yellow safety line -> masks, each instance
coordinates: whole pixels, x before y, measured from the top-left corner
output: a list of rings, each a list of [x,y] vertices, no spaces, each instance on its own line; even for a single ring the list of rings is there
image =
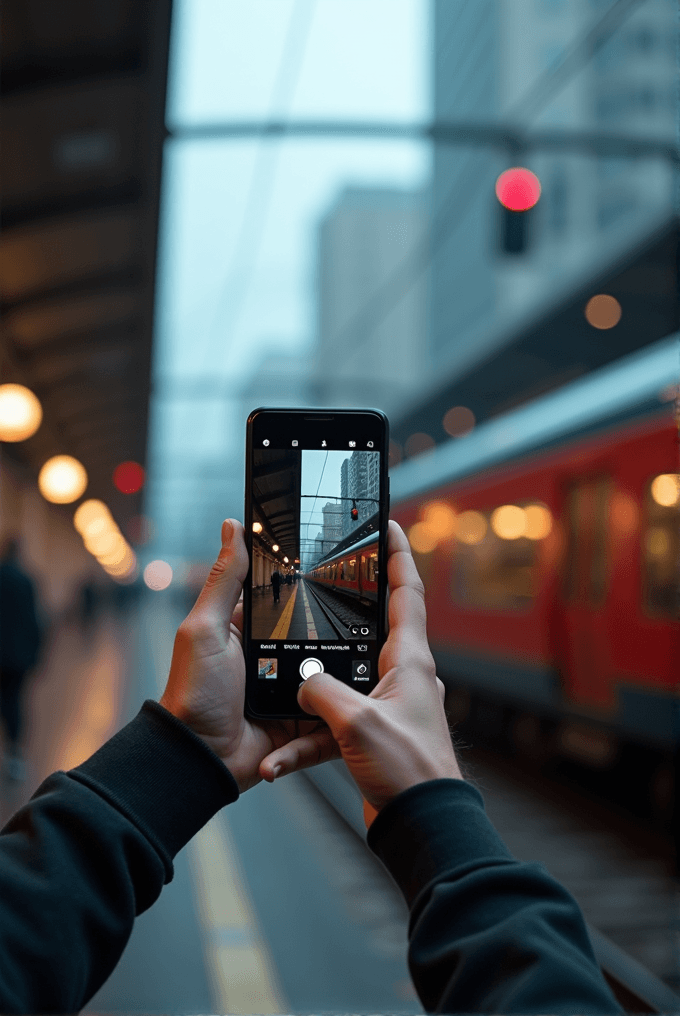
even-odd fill
[[[302,590],[303,596],[303,601],[305,610],[307,626],[307,639],[312,640],[316,640],[318,637],[313,617],[304,585],[303,586]]]
[[[273,632],[269,637],[271,639],[284,639],[287,637],[297,593],[297,586],[295,586],[292,594],[285,607]]]
[[[190,845],[191,870],[196,889],[198,910],[205,933],[205,956],[214,994],[215,1013],[244,1014],[278,1014],[290,1012],[276,979],[271,959],[258,928],[253,908],[246,893],[236,854],[223,817],[217,816],[196,834]]]

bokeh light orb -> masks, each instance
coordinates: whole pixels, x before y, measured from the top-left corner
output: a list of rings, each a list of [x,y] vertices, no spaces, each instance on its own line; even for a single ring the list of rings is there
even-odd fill
[[[438,542],[437,534],[430,528],[426,522],[421,521],[414,524],[408,531],[408,538],[412,549],[415,553],[422,554],[427,554],[432,552],[435,548]]]
[[[504,505],[494,510],[491,517],[491,526],[495,534],[501,538],[511,540],[519,538],[525,534],[527,522],[525,510],[517,505]]]
[[[173,578],[173,572],[171,566],[165,561],[159,559],[148,563],[144,569],[143,576],[143,580],[149,589],[156,591],[160,591],[169,587]]]
[[[474,428],[476,423],[476,419],[473,412],[469,408],[462,406],[455,406],[448,410],[444,417],[442,422],[443,428],[450,437],[461,437],[471,432]]]
[[[424,506],[422,513],[422,520],[433,534],[438,541],[447,539],[454,535],[456,524],[456,513],[445,501],[433,501]]]
[[[652,481],[651,488],[652,497],[656,503],[663,507],[671,507],[676,505],[680,500],[680,476],[677,474],[661,474]]]
[[[133,494],[138,492],[144,484],[145,476],[145,472],[143,468],[139,463],[132,461],[126,461],[118,465],[114,471],[113,476],[113,480],[114,484],[119,491],[126,494]]]
[[[12,383],[0,385],[0,440],[7,442],[16,442],[25,440],[33,435],[38,429],[41,423],[43,414],[40,402],[33,392],[24,386]]]
[[[59,455],[51,458],[43,466],[39,473],[38,482],[40,492],[46,500],[58,504],[68,504],[78,499],[85,491],[88,481],[87,473],[81,462],[69,455]]]
[[[257,534],[261,533],[263,528],[262,524],[258,521],[255,521],[252,526],[253,532]]]
[[[471,546],[482,542],[487,532],[488,526],[485,516],[479,512],[473,510],[469,510],[461,513],[456,519],[455,534],[457,539],[461,542]]]
[[[109,524],[113,521],[109,509],[101,500],[95,499],[88,499],[80,504],[76,510],[73,519],[75,528],[81,535],[88,531],[91,525],[95,525],[95,530],[102,522],[106,524],[105,519]]]
[[[621,319],[622,309],[618,300],[613,296],[606,294],[597,294],[590,299],[586,305],[584,313],[587,320],[591,326],[600,330],[606,330],[615,327]]]
[[[541,540],[547,537],[550,533],[552,529],[552,516],[550,511],[545,505],[539,504],[528,505],[524,510],[525,514],[525,528],[524,535],[531,540]]]
[[[496,181],[495,190],[497,198],[502,205],[512,211],[526,211],[537,203],[541,194],[541,185],[537,176],[528,169],[521,167],[512,167],[500,174]]]

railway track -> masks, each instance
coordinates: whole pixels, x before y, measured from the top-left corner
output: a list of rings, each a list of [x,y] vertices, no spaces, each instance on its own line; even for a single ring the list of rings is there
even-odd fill
[[[359,628],[369,626],[371,635],[375,636],[375,620],[374,611],[357,601],[356,603],[336,593],[332,593],[307,579],[306,588],[308,594],[313,596],[317,604],[341,639],[348,640],[355,638],[361,640],[362,634],[360,630],[356,633],[352,632],[353,627]]]

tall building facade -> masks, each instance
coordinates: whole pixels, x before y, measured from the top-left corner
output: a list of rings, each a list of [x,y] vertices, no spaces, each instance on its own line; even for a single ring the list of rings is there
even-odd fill
[[[494,347],[499,330],[587,272],[640,243],[673,214],[677,186],[671,165],[662,158],[604,158],[568,150],[530,152],[521,157],[494,148],[437,144],[434,149],[431,207],[431,278],[429,311],[431,356],[434,371],[453,373]],[[556,91],[535,88],[612,5],[609,0],[432,0],[434,118],[440,121],[503,124],[528,129],[547,129],[658,138],[676,144],[678,23],[676,0],[647,0],[620,19],[610,37],[586,56],[581,67]],[[543,194],[532,216],[529,252],[519,258],[501,256],[498,235],[499,215],[493,189],[498,173],[519,161],[539,175]]]
[[[376,452],[354,451],[341,465],[341,495],[343,508],[342,521],[342,536],[347,536],[360,526],[378,510],[380,477],[379,456]],[[357,519],[353,520],[351,516],[352,500],[357,509]]]
[[[317,348],[312,382],[318,404],[349,406],[369,405],[384,409],[389,414],[417,384],[427,369],[426,311],[427,203],[424,193],[384,188],[345,188],[319,226],[317,260]]]

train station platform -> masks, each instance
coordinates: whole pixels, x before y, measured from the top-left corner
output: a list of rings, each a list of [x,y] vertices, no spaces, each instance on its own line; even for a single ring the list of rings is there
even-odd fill
[[[292,586],[282,585],[280,593],[280,602],[276,604],[270,591],[253,599],[253,637],[269,640],[274,639],[310,640],[337,640],[337,635],[302,578],[296,583]]]
[[[112,975],[83,1010],[87,1014],[300,1013],[422,1012],[409,977],[406,961],[408,912],[399,892],[360,838],[346,826],[302,773],[270,785],[262,783],[217,815],[176,858],[174,878],[155,905],[138,919],[125,952]],[[165,685],[176,628],[185,614],[170,592],[145,594],[132,614],[102,616],[88,632],[68,622],[56,631],[27,693],[28,726],[25,750],[28,776],[23,784],[2,786],[3,822],[53,770],[76,766],[137,713],[145,698],[159,698]],[[293,597],[297,587],[283,587],[282,605]]]

